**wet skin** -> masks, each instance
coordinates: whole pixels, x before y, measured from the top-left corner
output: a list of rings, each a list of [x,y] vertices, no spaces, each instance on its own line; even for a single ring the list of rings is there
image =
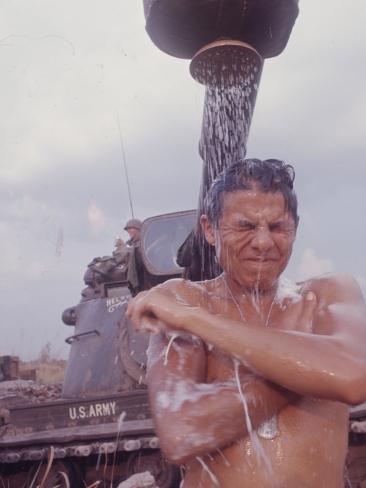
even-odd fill
[[[237,191],[225,195],[222,214],[217,229],[204,215],[201,219],[207,240],[211,245],[215,246],[219,261],[227,276],[230,286],[239,288],[240,292],[247,290],[250,294],[257,289],[270,293],[278,278],[285,268],[289,260],[296,235],[296,226],[294,220],[285,209],[283,196],[279,193],[264,193],[254,189],[247,191]]]
[[[211,452],[212,457],[202,456],[206,464],[219,481],[221,487],[262,487],[291,488],[295,487],[312,488],[343,487],[343,468],[347,451],[348,431],[348,407],[343,403],[297,396],[292,398],[289,392],[288,403],[277,414],[279,435],[272,439],[259,438],[267,461],[257,454],[249,435],[237,440],[230,445],[222,448],[222,454]],[[210,383],[221,382],[232,379],[234,375],[233,361],[229,356],[216,348],[207,352],[206,361],[206,381]],[[197,460],[186,463],[185,488],[201,487],[203,488],[216,486]],[[299,304],[287,303],[285,311],[282,304],[273,307],[271,313],[272,317],[267,325],[273,329],[278,329],[291,326],[286,321],[286,312],[291,313]],[[231,303],[223,314],[217,299],[213,298],[209,307],[211,312],[235,319],[240,320],[238,312]],[[251,323],[262,321],[260,325],[264,328],[264,320],[257,317],[250,303],[247,321]],[[269,411],[276,406],[271,403],[271,393],[266,398]],[[247,369],[242,366],[240,374],[244,377]],[[245,424],[244,413],[241,420]]]
[[[224,274],[215,280],[195,284],[181,280],[174,280],[137,297],[130,305],[129,314],[138,327],[147,327],[155,331],[165,328],[184,334],[175,340],[167,353],[166,348],[169,338],[162,333],[153,335],[149,352],[148,376],[151,405],[162,448],[170,461],[186,465],[185,488],[220,486],[230,488],[255,487],[343,487],[343,469],[347,446],[347,403],[359,403],[366,398],[366,360],[363,345],[366,339],[365,307],[359,288],[351,278],[341,275],[329,275],[302,283],[293,294],[290,290],[279,298],[278,279],[290,256],[296,231],[293,219],[286,212],[282,195],[254,191],[237,192],[225,195],[223,212],[217,229],[204,217],[203,224],[207,240],[215,246]],[[277,413],[279,432],[272,440],[258,438],[265,454],[258,457],[245,418],[234,373],[233,358],[241,361],[239,382],[246,395],[249,412],[254,429]],[[211,475],[203,468],[202,460],[209,469]],[[201,339],[193,339],[188,333]]]

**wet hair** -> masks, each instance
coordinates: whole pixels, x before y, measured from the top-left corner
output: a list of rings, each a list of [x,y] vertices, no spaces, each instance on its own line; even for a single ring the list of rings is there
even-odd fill
[[[249,190],[256,188],[263,192],[279,192],[283,195],[286,209],[293,218],[296,226],[298,224],[299,218],[297,212],[297,198],[293,188],[293,183],[295,176],[294,168],[290,165],[282,161],[275,159],[260,160],[258,159],[246,159],[235,163],[221,173],[213,182],[210,189],[207,194],[204,203],[204,212],[212,223],[217,227],[223,210],[223,194],[240,190]]]

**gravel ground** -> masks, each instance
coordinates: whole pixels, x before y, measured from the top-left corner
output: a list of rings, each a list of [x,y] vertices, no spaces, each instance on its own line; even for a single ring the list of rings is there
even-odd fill
[[[17,404],[30,403],[39,403],[45,401],[51,401],[61,398],[62,383],[50,385],[39,384],[31,380],[19,380],[6,381],[0,382],[0,407],[9,407]]]

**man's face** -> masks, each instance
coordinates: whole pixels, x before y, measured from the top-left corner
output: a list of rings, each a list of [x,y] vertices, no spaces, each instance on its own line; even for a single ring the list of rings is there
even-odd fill
[[[132,240],[135,241],[139,239],[141,230],[136,228],[130,227],[126,229],[126,230]]]
[[[223,211],[218,224],[218,228],[214,228],[209,222],[206,226],[206,237],[209,243],[215,245],[219,262],[230,278],[240,286],[249,289],[257,288],[261,291],[267,291],[274,285],[286,266],[290,257],[296,234],[296,226],[293,218],[285,209],[285,204],[283,196],[280,192],[266,193],[256,189],[231,192],[223,195]]]

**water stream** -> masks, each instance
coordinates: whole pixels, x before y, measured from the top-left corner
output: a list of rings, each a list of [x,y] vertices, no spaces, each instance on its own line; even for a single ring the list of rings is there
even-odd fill
[[[193,77],[206,87],[201,135],[199,146],[199,151],[203,161],[203,171],[199,199],[199,217],[203,212],[205,196],[213,181],[222,171],[234,162],[245,158],[247,140],[257,94],[262,68],[262,59],[257,52],[245,44],[229,41],[216,42],[193,58],[190,69]],[[213,249],[206,243],[199,225],[197,225],[192,251],[192,259],[189,274],[191,279],[196,280],[212,278],[220,273],[220,269],[216,261]]]
[[[239,374],[239,370],[240,362],[234,359],[235,377],[239,393],[243,406],[246,425],[248,434],[250,438],[253,447],[253,451],[257,457],[259,464],[264,468],[267,479],[271,486],[273,486],[272,482],[273,478],[273,470],[271,462],[264,450],[260,440],[259,440],[257,431],[253,429],[252,423],[250,418],[248,405],[240,380]]]

